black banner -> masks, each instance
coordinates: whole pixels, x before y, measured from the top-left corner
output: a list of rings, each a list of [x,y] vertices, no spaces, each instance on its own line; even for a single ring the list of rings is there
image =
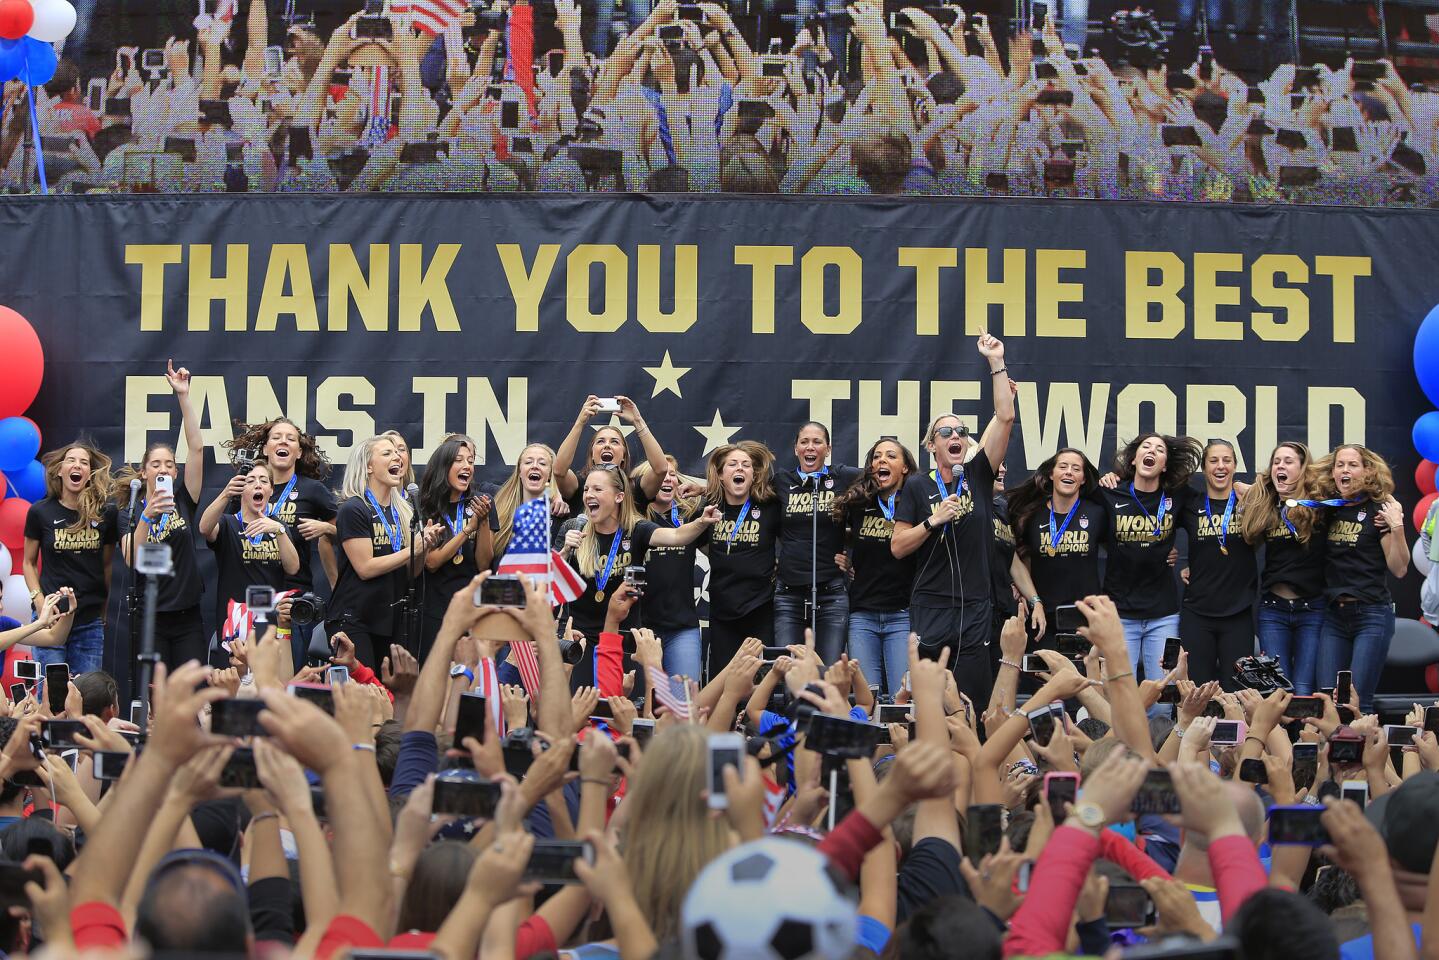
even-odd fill
[[[688,470],[699,470],[705,451],[732,438],[761,438],[786,460],[796,424],[811,418],[833,425],[835,461],[854,463],[878,435],[896,435],[915,450],[930,418],[951,409],[981,429],[993,404],[973,340],[983,327],[1004,338],[1020,411],[1009,468],[1023,474],[1063,443],[1103,459],[1119,440],[1149,428],[1235,440],[1246,474],[1284,437],[1324,450],[1341,440],[1365,443],[1389,455],[1401,477],[1414,462],[1408,429],[1425,406],[1410,369],[1413,330],[1439,294],[1431,253],[1439,247],[1439,219],[1414,212],[1002,201],[824,201],[757,199],[377,197],[278,197],[15,200],[0,207],[10,251],[4,300],[39,330],[49,362],[36,412],[49,448],[83,431],[129,460],[159,435],[184,441],[162,370],[167,356],[190,367],[208,446],[231,437],[231,420],[258,421],[283,412],[316,435],[338,463],[356,439],[392,427],[404,432],[420,464],[448,430],[479,438],[490,471],[499,475],[529,439],[558,444],[586,394],[634,396],[665,447]]]

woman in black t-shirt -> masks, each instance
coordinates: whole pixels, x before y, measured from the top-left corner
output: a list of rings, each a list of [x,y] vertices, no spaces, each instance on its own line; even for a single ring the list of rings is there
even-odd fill
[[[913,556],[895,559],[890,547],[898,495],[906,479],[920,472],[913,454],[895,439],[882,439],[873,444],[866,457],[864,473],[833,503],[833,519],[846,528],[853,578],[849,585],[849,656],[866,667],[870,678],[879,682],[890,696],[897,694],[908,666],[909,604],[914,572]]]
[[[428,524],[419,539],[409,535],[413,506],[398,494],[405,477],[406,460],[390,438],[376,435],[357,445],[347,466],[341,490],[346,499],[340,506],[336,523],[340,544],[338,580],[326,615],[331,635],[342,630],[353,644],[359,661],[374,669],[393,641],[403,639],[407,648],[418,648],[418,637],[404,636],[405,612],[402,608],[411,576],[421,572],[424,552],[439,540],[443,527],[437,523]]]
[[[1310,477],[1321,498],[1316,505],[1326,508],[1325,592],[1329,602],[1322,629],[1317,670],[1319,684],[1326,685],[1342,670],[1351,669],[1362,713],[1373,713],[1373,699],[1394,631],[1395,617],[1386,574],[1401,578],[1407,571],[1411,555],[1403,531],[1403,510],[1393,496],[1394,484],[1388,464],[1374,452],[1357,445],[1342,445],[1310,467]]]
[[[1314,499],[1306,478],[1311,457],[1306,445],[1292,441],[1279,444],[1272,452],[1268,470],[1260,473],[1245,495],[1240,525],[1245,539],[1253,549],[1264,548],[1257,625],[1261,651],[1275,658],[1299,695],[1310,695],[1316,690],[1316,668],[1326,600],[1324,594],[1324,531],[1320,509],[1288,504],[1289,500]]]
[[[199,520],[199,529],[215,554],[217,567],[216,613],[217,633],[223,641],[237,639],[227,628],[230,602],[244,604],[248,586],[271,586],[278,592],[284,589],[285,577],[297,573],[300,564],[298,551],[285,524],[268,514],[267,509],[273,489],[272,475],[267,461],[257,461],[245,473],[237,474],[207,507]],[[229,512],[229,506],[237,497],[240,505],[236,513]]]
[[[617,466],[627,478],[633,469],[627,440],[619,427],[611,425],[599,427],[589,441],[585,464],[577,474],[571,467],[590,421],[600,414],[600,398],[592,395],[586,398],[572,427],[554,454],[553,471],[557,488],[575,516],[582,512],[581,497],[585,475],[596,466]],[[667,466],[663,450],[632,399],[618,395],[614,399],[619,405],[618,419],[633,426],[633,434],[639,439],[652,472],[646,479],[643,492],[647,499],[655,496],[660,480]]]
[[[1179,598],[1170,560],[1178,526],[1176,519],[1186,508],[1190,493],[1188,481],[1199,465],[1203,448],[1196,439],[1148,433],[1134,439],[1115,457],[1115,473],[1104,478],[1100,494],[1109,511],[1109,541],[1103,591],[1113,599],[1119,611],[1128,645],[1131,667],[1137,674],[1142,663],[1144,680],[1162,678],[1161,663],[1165,639],[1179,634]]]
[[[23,569],[33,607],[38,611],[45,597],[65,587],[73,588],[74,619],[64,646],[36,648],[33,656],[43,664],[67,662],[73,675],[103,668],[105,613],[108,601],[114,548],[117,541],[117,509],[111,501],[112,481],[109,458],[83,441],[53,451],[44,458],[47,497],[31,505],[25,520]]]
[[[1064,448],[1039,465],[1031,477],[1007,493],[1009,512],[1016,539],[1016,554],[1020,562],[1014,569],[1015,579],[1029,606],[1029,620],[1039,648],[1054,648],[1053,614],[1058,607],[1073,605],[1078,599],[1100,593],[1100,548],[1108,542],[1109,514],[1098,498],[1098,471],[1080,449]]]
[[[664,670],[668,675],[698,678],[702,675],[702,644],[694,590],[697,549],[709,546],[709,532],[706,528],[693,543],[676,546],[658,546],[652,542],[646,561],[646,586],[641,607],[641,625],[655,632],[662,644]],[[648,504],[643,516],[663,528],[677,529],[701,514],[704,505],[700,498],[678,498],[677,493],[682,481],[676,460],[666,456],[670,468],[661,479],[656,495]],[[645,475],[652,471],[648,463],[643,463],[634,471],[632,487],[643,488]]]
[[[774,636],[774,583],[777,541],[782,520],[771,478],[774,455],[766,446],[752,440],[720,447],[710,455],[707,466],[706,503],[718,507],[723,516],[711,532],[709,595],[710,628],[709,677],[726,667],[746,637],[757,637],[770,646]]]
[[[816,651],[825,664],[836,662],[844,651],[849,608],[845,576],[834,559],[843,551],[844,528],[830,517],[835,498],[860,476],[857,468],[827,464],[831,449],[829,430],[813,420],[801,426],[795,441],[796,468],[776,472],[775,483],[782,519],[775,601],[775,641],[780,647],[804,643],[804,631],[813,616],[816,626]],[[808,611],[813,583],[818,612]]]
[[[199,496],[203,490],[204,446],[197,416],[189,399],[191,375],[186,368],[175,369],[170,362],[166,375],[179,405],[188,455],[181,483],[173,445],[165,442],[150,443],[138,468],[125,467],[116,475],[115,496],[127,504],[120,517],[120,528],[128,532],[120,540],[121,555],[129,565],[135,556],[136,535],[139,543],[163,543],[169,546],[173,573],[159,579],[155,619],[155,651],[171,670],[190,660],[205,660],[206,643],[200,606],[203,590],[192,533]],[[129,488],[131,479],[141,480],[142,490],[138,503],[138,530],[128,511]],[[143,607],[144,577],[135,573],[134,589]]]
[[[1186,584],[1178,634],[1188,655],[1189,678],[1197,685],[1217,679],[1225,691],[1235,690],[1234,672],[1235,660],[1252,654],[1255,636],[1253,606],[1257,583],[1257,564],[1254,550],[1241,534],[1241,501],[1233,480],[1238,458],[1231,443],[1211,439],[1202,452],[1204,492],[1193,491],[1179,521],[1187,536],[1188,568],[1181,573]]]
[[[475,466],[475,445],[468,437],[450,436],[438,446],[426,466],[420,490],[420,513],[427,523],[442,524],[444,528],[436,546],[426,554],[424,579],[421,588],[423,613],[419,657],[422,662],[439,630],[450,601],[456,591],[471,580],[480,570],[487,569],[492,558],[493,542],[489,520],[492,501],[472,485]]]

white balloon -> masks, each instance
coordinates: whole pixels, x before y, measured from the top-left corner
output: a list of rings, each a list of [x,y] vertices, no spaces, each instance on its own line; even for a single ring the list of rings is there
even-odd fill
[[[56,43],[64,40],[73,30],[76,24],[76,10],[68,0],[31,0],[35,15],[32,27],[27,35],[43,42]]]
[[[13,568],[13,559],[7,547],[0,543],[0,576],[9,576]]]
[[[1421,547],[1421,540],[1416,540],[1411,551],[1411,555],[1416,569],[1423,575],[1427,577],[1433,564],[1428,555]]]
[[[30,590],[22,573],[6,576],[4,581],[3,596],[0,603],[4,615],[12,618],[22,624],[29,624],[33,618],[29,595]]]

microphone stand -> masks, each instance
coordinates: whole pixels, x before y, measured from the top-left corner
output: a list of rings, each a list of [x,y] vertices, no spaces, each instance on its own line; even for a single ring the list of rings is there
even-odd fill
[[[138,523],[136,512],[138,505],[138,491],[132,491],[130,506],[126,520],[127,531],[122,531],[122,536],[129,535],[129,549],[125,551],[124,564],[126,568],[125,609],[130,642],[131,666],[129,676],[132,692],[137,681],[136,666],[141,664],[139,656],[143,656],[143,641],[140,655],[133,649],[134,629],[139,612],[138,577],[135,569]],[[149,649],[153,654],[153,609],[158,600],[150,597],[150,585],[154,578],[146,577],[147,612],[150,616],[150,626],[151,632]],[[148,712],[148,693],[149,681],[142,667],[139,679],[142,684],[142,692]],[[111,649],[117,649],[120,630],[117,616]]]
[[[815,639],[817,653],[819,642],[817,625],[818,613],[817,554],[818,547],[817,534],[818,501],[820,496],[821,482],[819,476],[812,477],[813,489],[811,500],[811,517],[812,523],[811,554],[810,621],[811,634]]]
[[[423,556],[416,549],[417,540],[422,544],[422,529],[418,503],[413,503],[410,533],[410,544],[411,556],[406,565],[407,575],[407,588],[405,596],[401,602],[403,617],[401,628],[401,645],[418,656],[420,632],[415,629],[415,617],[419,610],[417,599],[417,583],[421,574],[415,570],[414,561],[417,556]],[[414,637],[414,647],[410,642]]]

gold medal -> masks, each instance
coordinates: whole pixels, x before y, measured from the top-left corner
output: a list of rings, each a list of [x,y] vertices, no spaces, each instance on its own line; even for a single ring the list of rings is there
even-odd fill
[[[1228,552],[1227,547],[1221,544],[1220,547],[1220,551],[1222,555],[1227,556]]]
[[[605,599],[605,592],[601,590],[596,592],[595,598],[597,603],[603,603]]]
[[[463,551],[458,551],[451,562],[455,565],[461,565],[464,559],[463,555]]]
[[[1048,556],[1053,557],[1057,556],[1057,549],[1052,546],[1045,548],[1045,551]]]

